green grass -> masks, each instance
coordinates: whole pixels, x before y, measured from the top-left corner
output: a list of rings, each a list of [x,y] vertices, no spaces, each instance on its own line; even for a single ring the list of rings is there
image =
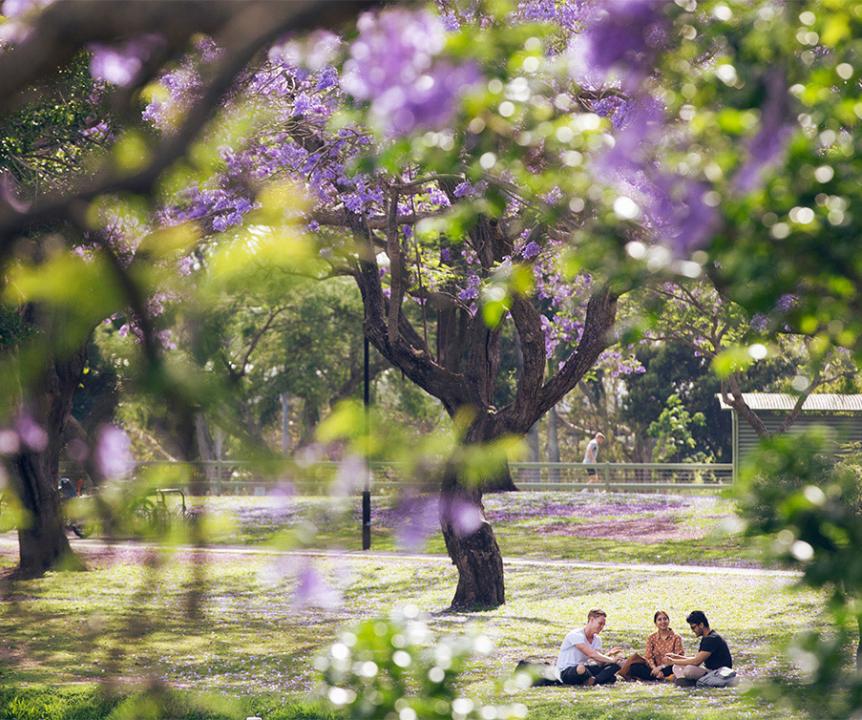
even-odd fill
[[[592,561],[734,565],[760,566],[762,553],[736,531],[729,530],[735,518],[731,501],[716,497],[672,498],[664,496],[615,493],[528,492],[487,495],[484,502],[504,556]],[[215,539],[222,544],[256,545],[277,541],[289,524],[304,523],[305,535],[298,541],[293,533],[285,542],[315,548],[360,549],[359,498],[346,498],[336,502],[326,497],[233,497],[196,498],[193,502],[216,516],[233,518],[228,530]],[[391,495],[373,496],[372,543],[375,550],[404,550],[397,540],[398,519],[393,512],[398,499]],[[431,553],[446,553],[442,538],[433,521],[426,542],[413,549]],[[682,503],[667,510],[640,512],[639,504],[661,502]],[[666,533],[649,536],[650,525],[668,528]],[[560,507],[572,507],[571,514],[559,514]]]
[[[442,613],[455,587],[455,570],[445,561],[376,560],[351,557],[317,563],[331,584],[343,592],[344,604],[331,610],[294,606],[295,575],[306,561],[298,557],[218,556],[215,562],[191,564],[187,555],[145,568],[122,549],[114,560],[94,562],[89,572],[50,574],[45,579],[17,583],[0,604],[0,718],[119,718],[142,686],[154,682],[172,688],[170,711],[155,711],[155,716],[199,718],[244,717],[249,708],[267,708],[264,718],[297,718],[317,715],[309,694],[316,680],[311,659],[335,638],[339,629],[353,620],[388,613],[395,605],[411,602],[430,614],[430,626],[438,633],[473,631],[485,633],[496,642],[495,653],[477,662],[463,680],[463,692],[486,701],[501,699],[498,684],[524,655],[554,656],[566,631],[582,624],[588,608],[602,606],[610,615],[604,643],[639,648],[650,629],[652,614],[659,606],[668,610],[678,630],[684,631],[683,613],[696,607],[706,610],[713,624],[730,642],[743,677],[757,678],[769,670],[792,674],[792,670],[772,647],[817,619],[824,600],[812,592],[787,591],[787,579],[767,576],[701,576],[631,570],[576,570],[514,566],[507,568],[507,604],[493,611],[468,614]],[[742,688],[701,693],[663,685],[626,684],[598,689],[540,688],[520,692],[514,699],[527,704],[531,718],[767,718],[779,712],[745,695]],[[189,615],[190,593],[196,578],[205,582],[203,601]],[[98,689],[109,678],[116,695],[104,697]],[[201,693],[215,693],[221,701],[201,700]],[[0,557],[0,565],[11,566],[12,556]],[[689,650],[693,641],[683,632]]]

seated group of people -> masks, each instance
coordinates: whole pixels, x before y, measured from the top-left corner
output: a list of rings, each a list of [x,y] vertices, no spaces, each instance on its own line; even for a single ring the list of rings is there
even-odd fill
[[[661,609],[655,613],[654,620],[657,630],[647,638],[645,652],[625,658],[623,648],[615,647],[603,653],[600,635],[605,626],[608,616],[602,609],[589,610],[586,625],[569,633],[562,644],[556,666],[558,680],[544,681],[539,684],[596,685],[614,683],[616,679],[665,680],[683,679],[697,681],[712,671],[729,673],[733,663],[727,643],[715,630],[711,629],[706,615],[698,610],[691,612],[686,619],[694,635],[700,639],[698,652],[691,656],[685,656],[681,637],[670,626],[669,614]]]

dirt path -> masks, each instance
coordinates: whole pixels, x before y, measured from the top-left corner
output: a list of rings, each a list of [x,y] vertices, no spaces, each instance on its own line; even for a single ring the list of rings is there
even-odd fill
[[[575,569],[606,569],[628,571],[717,576],[782,577],[792,578],[799,577],[799,572],[759,568],[666,564],[596,562],[552,559],[544,560],[513,557],[506,557],[503,564],[509,567],[557,567]],[[170,546],[181,559],[191,561],[216,557],[286,556],[332,558],[346,558],[376,562],[392,558],[417,562],[450,563],[447,555],[436,554],[335,550],[281,550],[264,547],[234,546],[218,545],[200,549],[189,546]],[[73,548],[87,559],[103,560],[108,564],[143,561],[147,555],[159,549],[159,545],[126,541],[110,544],[97,539],[77,540],[72,539]],[[18,546],[14,533],[0,534],[0,556],[17,556]]]

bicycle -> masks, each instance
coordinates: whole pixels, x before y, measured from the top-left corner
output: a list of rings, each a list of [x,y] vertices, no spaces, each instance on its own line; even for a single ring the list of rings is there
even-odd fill
[[[187,505],[184,491],[179,488],[157,488],[144,497],[140,498],[134,502],[130,510],[130,515],[134,518],[144,522],[150,529],[161,532],[167,530],[174,518],[184,522],[190,519],[192,515]],[[167,498],[172,495],[178,495],[180,503],[178,508],[171,508]]]

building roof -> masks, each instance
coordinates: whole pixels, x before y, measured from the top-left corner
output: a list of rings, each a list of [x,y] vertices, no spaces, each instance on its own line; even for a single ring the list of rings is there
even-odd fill
[[[802,410],[806,412],[839,412],[862,413],[862,394],[823,394],[811,394],[805,401]],[[785,393],[742,393],[743,399],[750,408],[755,411],[791,411],[798,400],[797,396]],[[716,394],[723,410],[732,409],[723,400],[720,394]]]

